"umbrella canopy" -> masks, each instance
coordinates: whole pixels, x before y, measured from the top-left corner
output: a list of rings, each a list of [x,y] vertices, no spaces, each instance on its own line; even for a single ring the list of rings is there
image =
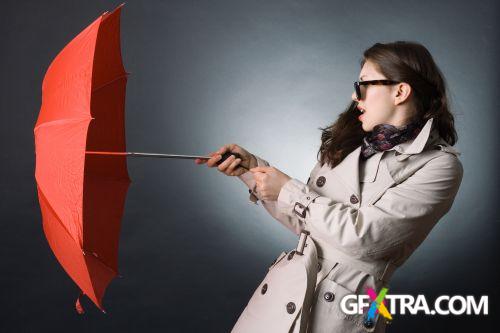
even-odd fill
[[[45,235],[52,250],[60,264],[81,290],[81,295],[85,294],[103,311],[102,299],[106,288],[112,279],[118,275],[118,248],[120,225],[127,191],[130,181],[127,170],[126,156],[120,155],[103,156],[95,154],[86,154],[86,151],[106,151],[125,152],[124,107],[127,76],[122,63],[120,47],[120,6],[111,13],[104,13],[70,42],[55,58],[48,69],[43,81],[41,109],[34,130],[36,158],[35,176]],[[84,312],[78,297],[76,306],[79,313]]]
[[[126,152],[124,108],[127,77],[121,57],[120,42],[120,6],[112,12],[103,14],[77,36],[58,54],[49,67],[43,81],[42,90],[42,106],[34,129],[36,160],[35,176],[45,235],[54,254],[67,273],[80,288],[80,294],[76,302],[76,310],[83,314],[80,298],[84,293],[104,312],[102,299],[108,285],[118,274],[118,249],[120,226],[126,195],[130,182],[126,161],[126,157],[143,157],[189,159],[208,159],[212,156]],[[231,155],[241,158],[239,154],[226,152],[216,164],[221,163]]]

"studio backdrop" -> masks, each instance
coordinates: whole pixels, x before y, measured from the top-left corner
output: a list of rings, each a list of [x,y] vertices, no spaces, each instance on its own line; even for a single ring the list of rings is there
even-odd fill
[[[446,78],[457,132],[464,177],[452,209],[435,227],[427,239],[394,276],[388,293],[420,295],[433,299],[441,295],[488,295],[490,315],[433,316],[427,315],[396,315],[387,332],[484,331],[493,324],[499,299],[498,248],[499,221],[498,124],[500,120],[497,101],[500,3],[493,1],[229,1],[128,1],[121,11],[121,51],[128,78],[125,105],[126,149],[133,151],[197,155],[206,155],[232,142],[263,158],[292,177],[305,183],[316,162],[321,139],[320,127],[330,125],[351,102],[352,82],[358,80],[362,51],[377,42],[416,41],[427,47]],[[87,297],[81,300],[86,313],[79,316],[73,305],[80,291],[55,258],[44,235],[35,179],[34,128],[41,106],[42,82],[49,65],[62,48],[101,14],[121,4],[114,1],[3,1],[1,10],[0,95],[0,206],[1,210],[0,331],[5,332],[138,332],[229,332],[278,253],[295,248],[298,237],[249,200],[248,188],[236,177],[229,177],[187,159],[128,158],[129,186],[121,222],[118,264],[121,277],[111,281],[104,298],[105,315]]]

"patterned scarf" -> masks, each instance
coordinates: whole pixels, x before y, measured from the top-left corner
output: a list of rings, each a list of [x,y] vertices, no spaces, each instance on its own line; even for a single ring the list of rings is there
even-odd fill
[[[364,137],[361,150],[361,159],[366,160],[372,155],[378,152],[387,150],[403,142],[416,138],[422,128],[425,124],[425,122],[420,121],[418,122],[412,122],[406,125],[396,127],[390,124],[379,124],[374,126],[373,130]]]

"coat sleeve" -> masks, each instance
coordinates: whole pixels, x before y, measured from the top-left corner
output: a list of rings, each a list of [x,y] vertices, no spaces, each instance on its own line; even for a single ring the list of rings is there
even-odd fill
[[[277,201],[264,201],[260,200],[259,194],[255,192],[256,184],[252,172],[249,171],[237,177],[241,180],[246,184],[249,189],[250,197],[249,199],[256,204],[259,199],[260,201],[269,214],[295,234],[298,236],[304,227],[304,222],[295,216],[294,215],[290,215],[283,211],[277,209]],[[254,155],[256,159],[259,166],[271,166],[268,162],[258,156]]]
[[[463,174],[462,164],[454,155],[446,153],[431,160],[404,181],[388,189],[384,193],[375,203],[357,208],[345,203],[332,201],[330,198],[320,195],[301,182],[295,179],[289,180],[282,188],[277,200],[279,210],[291,216],[296,216],[308,226],[316,232],[316,236],[341,251],[359,259],[379,259],[394,251],[401,250],[407,247],[415,248],[420,244],[435,224],[451,207],[461,182]],[[306,207],[301,216],[293,212],[296,202]]]

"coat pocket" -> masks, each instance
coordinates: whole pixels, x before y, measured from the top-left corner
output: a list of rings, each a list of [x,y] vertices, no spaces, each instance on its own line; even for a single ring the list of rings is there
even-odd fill
[[[377,325],[380,325],[378,315],[375,318],[371,323],[365,320],[365,315],[368,309],[365,309],[363,313],[356,312],[355,314],[346,313],[342,310],[353,310],[358,308],[358,302],[357,293],[330,279],[326,278],[318,285],[315,294],[316,298],[311,311],[311,324],[312,328],[311,332],[374,332]],[[345,304],[343,309],[342,303]]]
[[[282,252],[267,273],[263,280],[256,289],[237,321],[232,331],[234,333],[273,332],[289,332],[293,324],[301,312],[307,286],[307,272],[302,262],[298,260],[287,260],[284,252]]]

